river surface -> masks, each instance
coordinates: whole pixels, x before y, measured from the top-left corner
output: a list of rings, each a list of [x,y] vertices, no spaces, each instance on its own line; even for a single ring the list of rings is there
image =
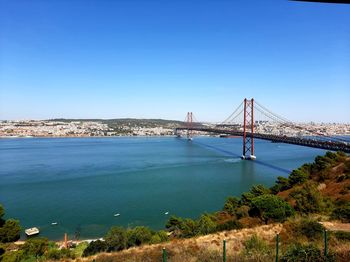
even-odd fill
[[[242,138],[195,137],[192,142],[182,139],[170,137],[154,137],[148,138],[124,137],[122,138],[36,138],[0,139],[0,202],[5,207],[6,217],[13,217],[19,219],[23,228],[38,226],[42,235],[54,240],[62,239],[65,231],[71,239],[78,235],[82,239],[102,237],[112,225],[128,226],[145,225],[155,229],[162,229],[170,215],[195,218],[204,212],[213,212],[221,209],[227,196],[232,195],[238,196],[255,184],[272,185],[277,176],[287,176],[289,172],[306,162],[312,162],[316,155],[325,154],[324,150],[257,140],[255,146],[257,161],[244,161],[240,159],[242,147]],[[52,226],[51,222],[58,222],[57,226]]]

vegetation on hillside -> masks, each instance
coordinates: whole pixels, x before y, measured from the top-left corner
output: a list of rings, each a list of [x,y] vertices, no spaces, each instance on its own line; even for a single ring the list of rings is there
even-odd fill
[[[183,218],[175,216],[171,216],[165,225],[166,231],[153,231],[146,227],[140,226],[132,228],[112,227],[105,236],[103,241],[99,240],[81,244],[74,249],[60,249],[54,244],[43,238],[30,239],[16,251],[8,251],[10,248],[8,243],[17,240],[19,236],[19,222],[11,219],[6,221],[2,219],[4,212],[1,206],[0,211],[0,234],[1,240],[4,244],[0,248],[0,255],[4,261],[18,261],[35,258],[56,260],[90,256],[98,253],[119,251],[147,244],[163,243],[175,239],[184,239],[228,230],[244,228],[273,223],[283,223],[283,228],[280,234],[283,241],[282,246],[281,261],[347,261],[342,259],[350,256],[350,233],[340,231],[329,234],[329,242],[332,252],[324,259],[322,248],[324,227],[318,220],[322,219],[332,219],[350,223],[350,158],[345,154],[340,152],[334,153],[328,152],[323,156],[318,156],[313,163],[306,164],[295,170],[287,177],[278,177],[274,185],[270,188],[260,185],[253,186],[250,191],[242,194],[240,198],[232,196],[228,197],[221,211],[211,214],[203,214],[197,219]],[[275,250],[274,244],[261,238],[257,234],[246,240],[236,258],[245,261],[272,261]],[[198,248],[188,253],[201,261],[213,261],[221,255],[214,251],[206,251]],[[183,258],[183,255],[169,252],[174,262],[178,256]]]

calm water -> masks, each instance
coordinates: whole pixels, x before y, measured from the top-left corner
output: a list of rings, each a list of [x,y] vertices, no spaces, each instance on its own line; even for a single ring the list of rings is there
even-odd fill
[[[80,238],[94,238],[103,236],[112,225],[132,226],[139,225],[147,225],[154,229],[161,229],[171,214],[194,218],[204,212],[212,212],[222,208],[225,198],[229,195],[239,195],[249,189],[251,185],[260,183],[269,186],[274,182],[277,176],[287,176],[289,171],[306,162],[311,162],[316,155],[323,154],[323,150],[256,140],[256,161],[240,161],[242,140],[238,138],[195,138],[192,143],[182,139],[170,138],[56,138],[0,139],[0,201],[6,208],[6,217],[14,217],[20,220],[23,228],[35,226],[39,227],[42,235],[54,239],[61,239],[66,231],[72,238],[76,232],[80,232]],[[51,226],[51,222],[58,222],[58,226]],[[114,217],[114,213],[120,213],[120,217]]]

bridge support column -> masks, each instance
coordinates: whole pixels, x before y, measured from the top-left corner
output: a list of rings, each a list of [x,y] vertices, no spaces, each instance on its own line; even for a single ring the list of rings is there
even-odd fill
[[[193,132],[192,127],[193,129],[193,114],[192,112],[188,112],[187,115],[187,122],[186,120],[187,128],[187,138],[190,142],[192,140]]]
[[[244,107],[243,138],[243,148],[242,159],[254,160],[257,158],[254,154],[254,99],[248,100],[245,97],[244,102]]]

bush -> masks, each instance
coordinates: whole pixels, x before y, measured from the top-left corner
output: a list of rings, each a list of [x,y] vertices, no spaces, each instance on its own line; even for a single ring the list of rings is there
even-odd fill
[[[84,249],[82,256],[85,257],[93,255],[97,253],[106,251],[108,247],[105,241],[97,240],[95,241],[90,242],[88,246]]]
[[[242,228],[242,224],[235,219],[227,221],[225,223],[217,225],[215,231],[222,231],[229,230],[238,229]]]
[[[43,255],[48,248],[48,240],[47,238],[37,237],[38,238],[33,238],[29,239],[25,242],[21,248],[21,249],[27,257],[28,256],[32,256],[39,257]]]
[[[249,213],[252,216],[258,216],[267,224],[268,220],[278,221],[281,222],[285,220],[294,214],[293,208],[285,201],[279,197],[271,194],[265,194],[267,195],[258,196],[252,200],[252,207]]]
[[[270,259],[270,255],[272,254],[271,250],[266,242],[260,238],[256,235],[253,235],[252,237],[244,242],[244,249],[241,254],[244,258],[244,260],[249,259],[248,261],[264,261],[268,260],[271,261]]]
[[[240,206],[240,207],[236,209],[236,215],[237,219],[244,218],[244,217],[248,217],[249,215],[249,211],[250,207],[245,205],[244,205]]]
[[[350,223],[350,203],[343,203],[345,204],[341,205],[333,210],[331,217],[334,219],[338,219],[344,222]]]
[[[266,194],[270,194],[270,189],[267,188],[263,185],[260,184],[252,186],[251,190],[250,191],[255,197],[260,196]]]
[[[336,231],[334,234],[337,239],[340,240],[350,241],[350,232],[340,231]]]
[[[181,226],[183,222],[183,219],[179,217],[177,217],[173,215],[171,215],[165,226],[168,229],[174,231],[172,230],[177,230],[181,229]]]
[[[282,177],[283,176],[278,176],[274,186],[273,185],[270,189],[273,194],[277,194],[278,192],[286,190],[290,188],[289,183],[289,182],[288,178]]]
[[[1,258],[0,260],[3,262],[20,262],[24,260],[24,254],[22,250],[18,250],[20,251],[5,252]]]
[[[84,249],[85,250],[88,246],[89,244],[86,242],[82,242],[80,243],[75,247],[74,251],[75,257],[79,257],[83,256]]]
[[[168,236],[166,232],[162,230],[161,230],[157,232],[156,232],[152,237],[150,241],[151,244],[154,244],[168,241],[169,240]]]
[[[305,173],[299,169],[295,169],[297,170],[293,170],[291,174],[290,174],[288,179],[289,181],[289,186],[292,187],[293,185],[302,184],[307,181],[309,176]]]
[[[17,241],[20,237],[20,232],[21,228],[18,220],[11,219],[7,219],[0,229],[0,242],[4,243]]]
[[[212,217],[207,214],[205,214],[201,216],[197,223],[196,231],[196,235],[204,235],[215,232],[216,226],[217,226],[216,222],[214,222]]]
[[[229,214],[232,215],[236,214],[235,213],[235,209],[238,207],[239,203],[239,199],[236,197],[228,197],[225,202],[223,210]]]
[[[296,244],[289,246],[286,252],[279,261],[284,262],[292,262],[290,261],[297,262],[319,262],[324,261],[323,257],[321,254],[321,250],[315,246],[311,244],[305,245],[299,244]]]
[[[105,241],[107,245],[107,251],[117,251],[125,249],[127,245],[127,238],[126,231],[124,228],[120,227],[112,227],[108,232],[105,237]]]
[[[128,229],[126,235],[127,233],[127,247],[139,246],[145,243],[151,242],[150,241],[152,237],[152,233],[150,229],[146,227],[142,226],[139,226],[132,229]]]
[[[290,197],[292,197],[295,201],[295,210],[305,214],[312,213],[329,213],[332,208],[332,203],[329,199],[324,198],[318,190],[316,185],[312,182],[308,182],[301,188],[296,189],[290,193]]]
[[[320,239],[322,239],[322,236],[325,229],[323,225],[318,222],[314,220],[309,219],[305,218],[307,219],[302,219],[293,225],[293,233],[298,236],[304,236],[308,238],[308,239],[312,241]]]
[[[5,220],[3,220],[3,217],[5,213],[3,206],[0,204],[0,227],[2,227],[2,226],[5,222]]]
[[[70,259],[75,259],[75,257],[74,252],[69,249],[65,249],[66,248],[62,249],[51,249],[47,252],[46,257],[48,259],[53,260]]]

